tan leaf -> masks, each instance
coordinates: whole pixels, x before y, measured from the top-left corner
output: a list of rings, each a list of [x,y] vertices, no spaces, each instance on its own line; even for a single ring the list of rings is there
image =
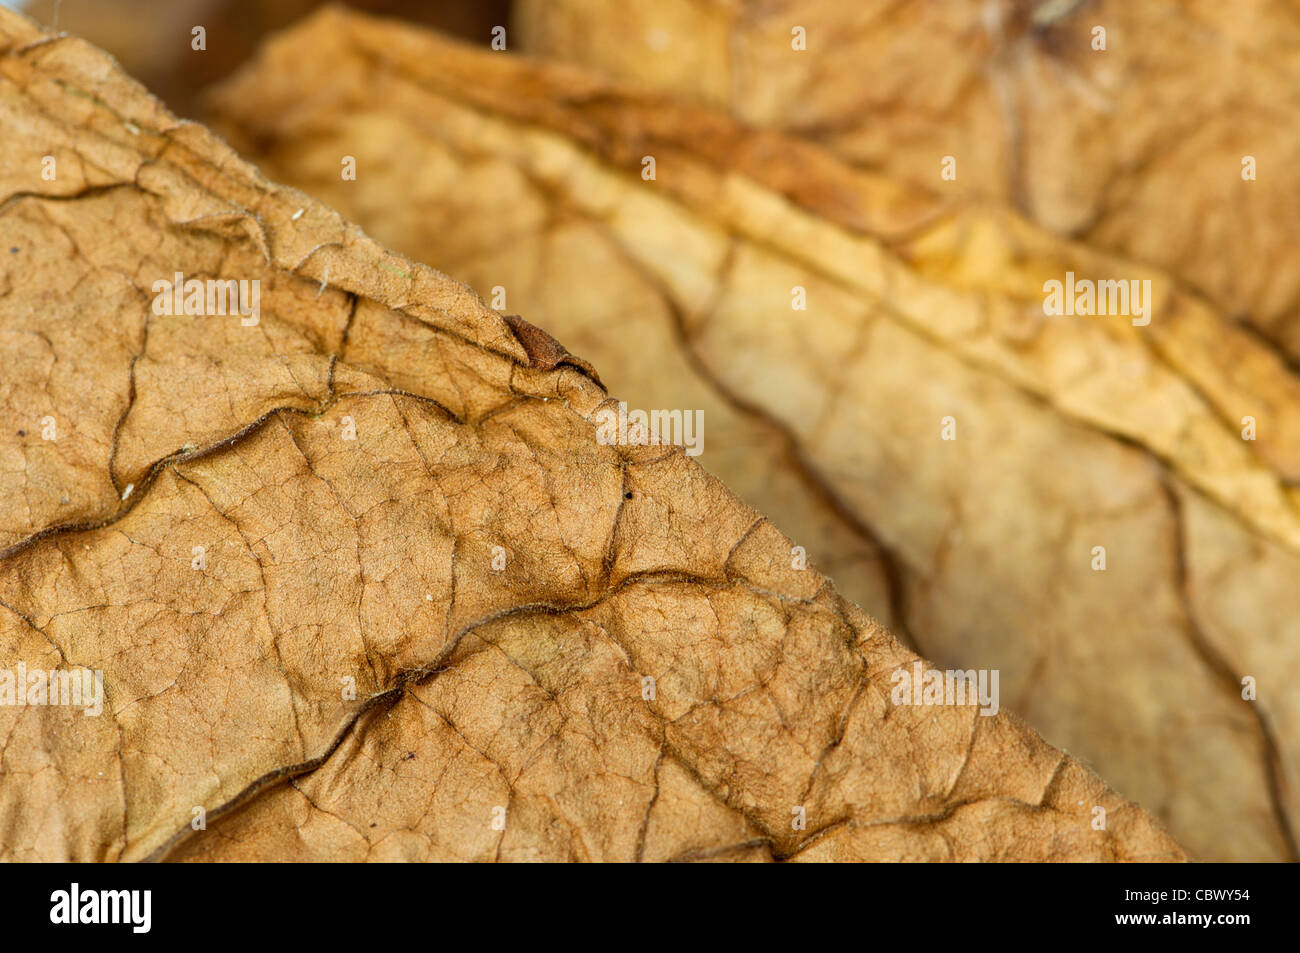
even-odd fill
[[[979,704],[894,705],[889,685],[919,661],[814,571],[790,568],[790,541],[675,447],[600,444],[592,420],[613,401],[581,362],[539,329],[489,310],[466,286],[386,250],[305,194],[271,184],[202,127],[178,121],[102,53],[0,9],[0,210],[6,246],[0,258],[0,452],[5,541],[0,557],[0,701],[6,674],[100,672],[103,712],[32,695],[0,705],[0,858],[134,861],[145,857],[382,859],[1181,858],[1181,851],[1148,815],[1006,713],[985,717]],[[196,298],[196,313],[168,314],[166,281],[253,281],[234,315]],[[56,157],[56,177],[42,178],[45,154]]]
[[[1210,298],[1224,314],[1252,324],[1294,361],[1300,358],[1300,202],[1292,175],[1300,162],[1300,23],[1287,0],[950,0],[904,4],[885,0],[678,0],[628,5],[591,0],[516,0],[515,33],[524,49],[571,60],[731,109],[749,122],[790,131],[826,144],[850,160],[951,200],[997,198],[1058,233],[1164,268]],[[955,179],[940,176],[945,158],[955,159]],[[794,29],[803,29],[805,50],[795,49]]]
[[[264,35],[286,27],[323,4],[323,0],[55,0],[25,0],[19,5],[25,14],[54,30],[69,32],[111,53],[124,70],[158,96],[174,114],[194,116],[204,87],[224,77],[253,54]],[[494,26],[509,22],[509,0],[440,0],[434,4],[419,0],[350,0],[350,6],[378,14],[395,15],[470,39],[488,39]]]
[[[605,383],[636,407],[708,407],[703,464],[807,549],[816,564],[944,666],[1000,668],[1008,701],[1036,727],[1153,811],[1200,856],[1222,859],[1294,857],[1300,712],[1289,674],[1300,661],[1300,592],[1282,582],[1300,573],[1300,382],[1272,353],[1163,273],[1054,238],[995,204],[953,210],[919,190],[848,166],[817,146],[741,125],[720,111],[622,87],[588,72],[465,47],[410,28],[336,12],[322,14],[265,48],[258,62],[216,96],[225,131],[271,171],[338,206],[392,246],[441,264],[489,298],[494,291],[599,366]],[[1146,326],[1120,317],[1044,317],[1043,282],[1067,273],[1151,281]],[[355,153],[366,172],[345,183],[337,174],[337,155]],[[1242,440],[1242,417],[1258,420],[1258,439]],[[794,310],[792,290],[804,289],[807,311]],[[1245,676],[1257,681],[1257,698],[1243,699]]]

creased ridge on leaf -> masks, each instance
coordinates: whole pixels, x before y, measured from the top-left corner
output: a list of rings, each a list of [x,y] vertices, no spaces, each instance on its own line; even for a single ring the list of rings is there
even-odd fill
[[[99,718],[62,706],[0,707],[0,856],[12,859],[131,860],[145,858],[486,859],[877,858],[1180,859],[1183,853],[1148,815],[1006,713],[985,717],[975,705],[893,705],[888,684],[917,658],[813,571],[792,568],[790,541],[676,448],[600,445],[591,420],[613,398],[537,334],[492,312],[466,287],[383,249],[325,207],[268,182],[200,126],[178,123],[102,53],[0,10],[0,134],[17,145],[0,163],[0,214],[9,243],[0,316],[7,374],[0,398],[16,419],[53,417],[62,438],[4,445],[9,546],[0,556],[0,658],[33,670],[83,667],[103,672],[105,707]],[[158,313],[155,283],[174,274],[261,282],[260,317]],[[58,176],[42,180],[42,148],[55,155]]]
[[[639,407],[705,407],[714,439],[700,462],[801,545],[856,600],[945,667],[998,667],[1010,704],[1048,738],[1085,759],[1121,790],[1151,808],[1201,857],[1294,857],[1300,717],[1287,673],[1300,663],[1300,597],[1279,582],[1300,572],[1296,515],[1297,379],[1281,360],[1167,275],[1054,237],[995,204],[938,202],[919,188],[856,169],[813,145],[575,68],[491,53],[383,21],[333,10],[267,45],[258,62],[214,97],[224,131],[276,176],[312,190],[406,253],[438,263],[485,293],[500,286],[516,308],[593,360],[612,389]],[[1044,318],[1042,283],[1067,271],[1151,280],[1151,324],[1135,327],[1125,318]],[[371,177],[341,184],[335,169],[339,153],[357,154]],[[1258,421],[1258,440],[1241,440],[1243,416]],[[607,335],[612,300],[626,335]],[[806,292],[808,312],[792,311],[792,288]],[[1258,701],[1242,699],[1244,677],[1258,681]],[[1097,546],[1104,547],[1111,568],[1094,572]],[[641,178],[646,155],[656,158],[656,179]],[[959,439],[939,439],[950,416]],[[328,51],[329,70],[306,51]]]

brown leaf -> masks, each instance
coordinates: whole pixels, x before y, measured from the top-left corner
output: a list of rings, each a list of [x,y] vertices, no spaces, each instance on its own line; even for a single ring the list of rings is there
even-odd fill
[[[216,101],[230,135],[273,171],[343,209],[396,248],[440,263],[488,296],[493,290],[598,364],[608,385],[638,407],[707,406],[711,440],[699,460],[809,551],[822,569],[944,665],[999,667],[1012,704],[1050,739],[1083,757],[1206,858],[1294,857],[1300,717],[1289,674],[1300,661],[1300,594],[1281,582],[1300,572],[1300,381],[1263,346],[1162,273],[1056,239],[996,205],[951,209],[912,187],[851,168],[816,146],[743,126],[715,110],[625,88],[586,72],[473,49],[381,21],[329,12],[269,45],[253,68],[224,87]],[[1043,282],[1066,273],[1151,280],[1150,325],[1119,318],[1043,318]],[[878,573],[852,549],[879,541],[888,555]],[[338,155],[356,154],[365,172],[340,182]],[[1240,439],[1244,415],[1258,421],[1258,440]],[[792,289],[805,289],[809,311],[792,311]],[[1243,676],[1257,682],[1258,700],[1243,700]],[[655,180],[642,178],[645,155],[657,159]],[[942,440],[944,418],[953,417],[958,440]],[[1093,570],[1098,545],[1107,549],[1107,571]]]
[[[728,107],[749,122],[790,131],[826,144],[851,161],[956,201],[994,197],[1059,233],[1165,269],[1206,295],[1225,314],[1248,322],[1295,362],[1300,358],[1300,202],[1289,171],[1300,165],[1300,21],[1286,0],[1139,2],[1121,0],[958,0],[899,4],[886,0],[666,0],[629,9],[599,0],[516,0],[514,33],[523,49],[584,63],[659,88]],[[940,178],[945,156],[956,159],[956,179]],[[1242,177],[1245,157],[1253,158],[1256,179]],[[795,50],[795,28],[804,30],[805,49]]]
[[[0,855],[7,859],[274,858],[374,859],[1181,858],[1181,852],[1150,818],[1006,713],[986,718],[977,705],[892,705],[891,673],[909,671],[915,657],[813,571],[791,569],[791,542],[674,447],[601,445],[592,418],[613,400],[544,333],[491,311],[466,286],[387,251],[306,195],[271,184],[203,128],[176,120],[100,52],[0,9],[0,210],[5,236],[0,300],[5,548],[0,551],[0,640],[7,671],[102,671],[104,710],[98,717],[61,704],[0,705]],[[260,282],[260,305],[237,314],[167,314],[165,281],[176,275]]]
[[[284,28],[324,4],[320,0],[180,0],[27,0],[20,5],[26,14],[52,30],[69,32],[111,53],[125,71],[159,97],[175,115],[195,116],[204,87],[227,76],[252,55],[265,35]],[[350,6],[373,13],[398,16],[472,40],[489,41],[493,26],[509,22],[509,0],[440,0],[434,4],[417,0],[347,0]]]

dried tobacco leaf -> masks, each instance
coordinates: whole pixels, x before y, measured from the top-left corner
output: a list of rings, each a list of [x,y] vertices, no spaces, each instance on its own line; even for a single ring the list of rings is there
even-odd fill
[[[997,198],[1058,233],[1165,269],[1209,297],[1225,315],[1251,323],[1293,360],[1300,359],[1300,199],[1289,173],[1300,164],[1300,23],[1287,0],[1091,0],[951,0],[900,4],[887,0],[674,0],[629,6],[594,0],[516,0],[514,35],[523,50],[565,58],[731,109],[751,123],[783,129],[826,144],[854,162],[947,197]],[[954,158],[955,179],[943,177],[945,157]]]
[[[890,673],[910,671],[916,658],[813,571],[791,568],[791,542],[676,448],[600,444],[592,420],[613,402],[585,366],[539,330],[491,311],[465,285],[385,250],[307,195],[271,184],[202,127],[176,120],[104,54],[0,9],[0,212],[6,249],[0,260],[0,463],[5,539],[0,555],[0,673],[100,672],[103,712],[57,704],[0,705],[0,856],[6,859],[273,858],[365,859],[1180,858],[1183,854],[1152,819],[1006,713],[986,718],[978,705],[893,705]],[[228,279],[239,310],[215,294]]]
[[[807,470],[800,487],[738,427],[720,449],[708,439],[700,461],[835,570],[837,586],[856,570],[843,541],[884,541],[890,570],[859,582],[869,612],[889,597],[896,628],[944,666],[1000,668],[1009,702],[1035,726],[1155,813],[1199,856],[1223,859],[1295,857],[1300,707],[1290,676],[1300,662],[1300,593],[1286,583],[1300,572],[1300,382],[1265,348],[1161,273],[1058,240],[994,205],[952,211],[915,189],[849,167],[819,148],[771,132],[753,131],[714,110],[624,88],[581,70],[476,50],[398,25],[332,11],[276,40],[215,98],[226,132],[271,171],[336,205],[395,248],[429,260],[529,315],[596,362],[609,386],[637,407],[708,407],[710,422],[726,412],[789,441],[781,453]],[[1124,317],[1044,319],[1042,283],[1067,273],[1150,280],[1148,325]],[[825,504],[837,525],[834,534],[804,534]],[[341,155],[357,157],[357,180],[340,179]],[[1254,418],[1258,440],[1242,441],[1240,420]],[[1259,697],[1244,700],[1247,675]]]
[[[286,27],[323,4],[320,0],[164,0],[28,0],[21,7],[26,14],[52,29],[69,32],[111,53],[125,71],[148,87],[175,114],[193,116],[202,92],[208,85],[227,76],[251,56],[265,35]],[[417,0],[347,0],[351,6],[373,13],[396,16],[470,39],[490,39],[492,27],[509,21],[509,0],[440,0],[436,4]]]

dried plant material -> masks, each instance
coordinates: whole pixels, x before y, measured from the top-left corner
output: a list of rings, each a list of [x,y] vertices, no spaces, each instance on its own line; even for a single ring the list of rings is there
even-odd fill
[[[982,704],[894,704],[889,686],[921,662],[813,571],[791,568],[791,542],[675,447],[600,444],[593,422],[613,401],[584,365],[538,329],[490,310],[464,285],[387,251],[305,194],[271,184],[203,128],[176,120],[100,52],[0,9],[0,210],[7,249],[0,259],[5,547],[0,553],[0,679],[18,669],[48,690],[71,672],[92,672],[102,710],[65,704],[67,686],[0,706],[0,857],[13,860],[256,859],[868,858],[1177,859],[1183,854],[1150,817],[1007,714],[986,715]]]
[[[946,198],[993,198],[1012,204],[1050,230],[1165,269],[1209,297],[1223,314],[1250,323],[1293,360],[1300,358],[1300,204],[1290,172],[1300,164],[1300,21],[1286,0],[1094,0],[950,0],[901,4],[883,0],[675,0],[628,6],[593,0],[516,0],[516,34],[523,49],[584,63],[659,88],[727,107],[751,123],[783,129],[826,144],[848,159]]]
[[[1056,239],[997,206],[969,206],[956,214],[912,187],[852,169],[816,146],[742,126],[718,111],[626,89],[581,70],[480,51],[397,25],[331,11],[277,40],[215,99],[227,133],[275,174],[328,200],[396,249],[440,263],[490,298],[497,293],[600,366],[606,385],[651,407],[723,406],[790,439],[789,455],[812,471],[801,492],[763,498],[763,508],[796,542],[812,508],[831,500],[840,531],[824,540],[823,557],[852,535],[883,540],[895,627],[945,667],[1000,669],[1005,699],[1035,726],[1159,816],[1197,856],[1220,859],[1293,857],[1300,719],[1289,674],[1300,661],[1300,593],[1284,583],[1300,570],[1300,382],[1265,348],[1161,273]],[[1044,282],[1073,276],[1137,280],[1145,315],[1044,317]],[[734,458],[708,444],[699,460],[753,504],[772,468],[750,448]],[[339,155],[357,157],[356,181],[339,178]],[[1244,441],[1244,416],[1258,425]]]
[[[287,26],[324,4],[317,0],[157,0],[27,0],[21,7],[26,14],[51,29],[71,33],[111,53],[126,72],[142,83],[177,115],[194,117],[202,91],[251,57],[264,37]],[[509,0],[439,0],[434,4],[421,0],[347,0],[352,7],[378,14],[398,16],[472,40],[490,41],[494,27],[503,29],[509,18]]]

